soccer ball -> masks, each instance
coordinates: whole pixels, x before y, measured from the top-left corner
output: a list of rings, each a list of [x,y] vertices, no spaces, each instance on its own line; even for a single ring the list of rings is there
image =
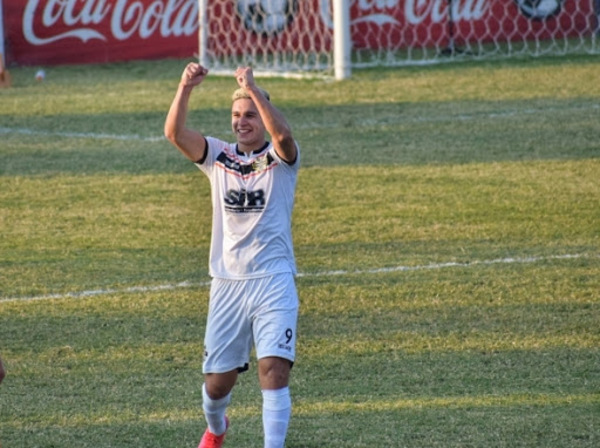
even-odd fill
[[[294,16],[298,11],[298,0],[237,0],[237,10],[245,28],[258,34],[263,34],[270,35],[282,32],[286,27],[292,23]]]
[[[530,18],[538,20],[543,20],[553,16],[559,13],[561,8],[561,5],[564,0],[514,0],[523,14]]]

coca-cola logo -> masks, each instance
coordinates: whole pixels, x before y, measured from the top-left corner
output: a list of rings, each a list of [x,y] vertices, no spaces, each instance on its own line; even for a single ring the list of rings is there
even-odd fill
[[[362,23],[372,23],[378,26],[387,25],[400,25],[397,19],[399,11],[403,11],[406,22],[412,25],[419,25],[426,22],[438,23],[446,21],[448,17],[448,7],[452,8],[452,16],[454,21],[469,21],[481,19],[489,10],[492,0],[465,0],[449,2],[448,0],[350,0],[350,7],[354,13],[351,25],[356,25]],[[320,11],[322,19],[328,27],[333,28],[332,7],[331,0],[320,0]]]
[[[69,38],[74,38],[85,42],[96,39],[106,41],[112,38],[118,40],[126,40],[133,36],[146,39],[157,33],[162,37],[179,36],[190,36],[198,31],[198,6],[196,0],[157,0],[150,2],[123,0],[27,0],[23,16],[23,31],[25,39],[33,45],[43,45]]]
[[[378,25],[391,24],[397,25],[399,23],[393,15],[388,10],[397,7],[399,0],[358,0],[358,8],[361,13],[360,16],[351,21],[351,25],[363,22],[370,22]],[[334,25],[333,20],[333,11],[332,0],[319,0],[319,7],[321,18],[324,23],[328,28],[333,29]],[[357,0],[350,0],[350,9],[357,3]]]
[[[450,15],[455,22],[464,21],[473,21],[482,19],[491,7],[492,0],[466,0],[458,1],[438,0],[405,0],[405,16],[408,23],[416,25],[420,24],[429,19],[434,23],[438,23],[447,21]],[[451,11],[447,10],[451,7]]]

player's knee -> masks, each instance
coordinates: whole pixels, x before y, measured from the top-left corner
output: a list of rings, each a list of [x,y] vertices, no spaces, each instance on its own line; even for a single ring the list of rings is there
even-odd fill
[[[224,398],[230,391],[231,390],[221,385],[210,385],[209,387],[208,383],[206,387],[206,392],[209,397],[213,400],[218,400]]]
[[[289,381],[289,375],[291,367],[290,361],[280,358],[264,358],[259,363],[259,372],[261,387],[264,389],[276,389],[286,387]]]
[[[218,400],[227,396],[231,391],[235,384],[237,375],[233,373],[229,374],[209,374],[205,375],[205,391],[210,398],[214,400]]]

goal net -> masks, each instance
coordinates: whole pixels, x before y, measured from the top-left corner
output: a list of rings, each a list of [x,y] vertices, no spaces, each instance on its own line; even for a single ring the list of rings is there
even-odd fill
[[[242,64],[252,64],[258,72],[286,75],[303,74],[334,74],[335,51],[346,51],[348,64],[354,68],[370,66],[390,66],[500,57],[582,54],[598,54],[600,0],[234,0],[199,0],[200,16],[199,58],[214,69],[229,71]],[[347,42],[335,42],[334,27],[347,28]],[[347,8],[348,15],[336,15],[336,8]],[[342,23],[334,21],[339,17],[347,17]]]
[[[326,73],[333,69],[333,41],[332,24],[324,20],[321,13],[321,8],[327,2],[307,0],[199,0],[200,29],[199,34],[199,58],[201,63],[211,67],[211,72],[230,71],[240,65],[252,65],[256,71],[262,74],[289,75],[308,73]]]

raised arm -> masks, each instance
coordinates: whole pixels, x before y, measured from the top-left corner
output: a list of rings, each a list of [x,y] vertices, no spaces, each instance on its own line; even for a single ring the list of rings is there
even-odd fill
[[[167,139],[185,155],[189,159],[195,162],[204,158],[206,149],[206,141],[204,137],[200,132],[192,130],[186,127],[186,123],[189,99],[191,95],[192,90],[203,81],[209,70],[196,63],[191,63],[186,66],[180,80],[175,97],[167,115],[164,127],[164,133]]]
[[[235,76],[239,86],[243,88],[248,92],[256,106],[267,131],[270,135],[277,154],[284,160],[289,163],[293,163],[296,159],[297,155],[297,149],[290,126],[284,116],[258,89],[254,79],[251,67],[240,67],[235,71]]]

